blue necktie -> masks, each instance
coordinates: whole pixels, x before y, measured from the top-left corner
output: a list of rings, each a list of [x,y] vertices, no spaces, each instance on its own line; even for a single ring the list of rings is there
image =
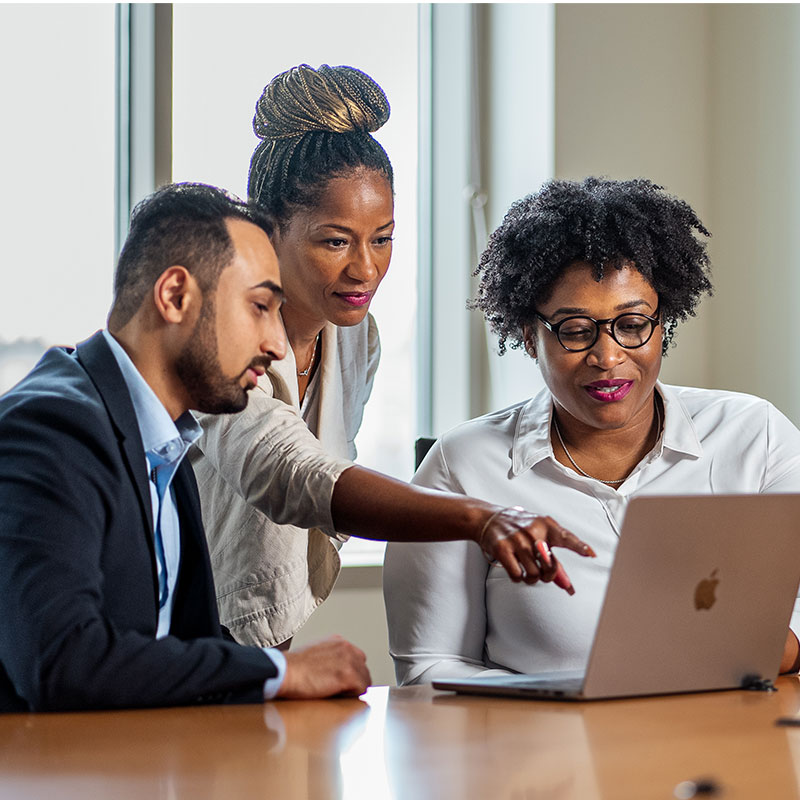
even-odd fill
[[[168,488],[169,470],[158,469],[166,462],[153,463],[160,460],[153,453],[147,453],[148,460],[151,465],[150,480],[155,484],[158,497],[158,509],[157,516],[154,522],[155,546],[158,564],[161,568],[158,572],[159,594],[159,608],[163,608],[166,603],[168,595],[168,583],[167,566],[161,530],[161,518],[165,494]]]

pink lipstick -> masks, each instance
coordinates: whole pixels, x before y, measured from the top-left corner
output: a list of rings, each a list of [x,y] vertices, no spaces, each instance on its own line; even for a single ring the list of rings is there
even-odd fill
[[[601,380],[592,382],[584,387],[588,394],[593,398],[602,402],[613,402],[621,400],[627,395],[633,386],[633,381],[619,379],[613,380]]]
[[[337,296],[347,303],[354,306],[359,307],[368,303],[372,296],[373,292],[336,292]]]

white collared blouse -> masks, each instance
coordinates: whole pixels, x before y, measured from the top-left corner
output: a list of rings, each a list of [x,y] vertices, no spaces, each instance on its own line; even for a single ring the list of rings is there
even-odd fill
[[[441,437],[421,465],[413,482],[423,486],[470,495],[503,506],[517,505],[554,518],[594,548],[598,558],[589,560],[561,548],[557,552],[577,591],[573,597],[549,584],[524,585],[511,583],[502,566],[489,567],[475,543],[388,544],[384,569],[384,588],[391,651],[399,684],[469,676],[497,669],[530,673],[585,667],[628,499],[643,495],[778,492],[800,492],[800,431],[769,402],[746,394],[656,384],[664,402],[665,416],[662,437],[617,490],[565,467],[554,458],[550,436],[553,399],[546,388],[530,400],[462,424]],[[792,629],[800,631],[800,602],[792,618]]]

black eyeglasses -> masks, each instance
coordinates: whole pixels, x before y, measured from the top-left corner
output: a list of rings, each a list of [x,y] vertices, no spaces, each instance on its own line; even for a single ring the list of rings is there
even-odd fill
[[[537,312],[536,316],[548,330],[555,334],[561,346],[566,350],[573,352],[585,351],[593,347],[599,337],[600,327],[608,325],[610,334],[616,343],[626,349],[634,349],[644,346],[650,339],[656,326],[659,322],[658,316],[660,308],[657,308],[653,316],[637,313],[624,313],[612,319],[597,320],[586,316],[573,316],[567,317],[554,324]]]

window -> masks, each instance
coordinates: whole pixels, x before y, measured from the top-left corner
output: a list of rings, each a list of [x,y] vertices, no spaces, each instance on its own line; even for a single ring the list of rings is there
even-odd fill
[[[0,294],[0,394],[25,375],[49,345],[76,343],[104,325],[111,298],[114,260],[115,9],[113,5],[31,5],[0,5],[0,73],[11,78],[3,83],[4,126],[0,165],[3,182],[0,211],[3,221],[3,290]]]
[[[413,441],[416,434],[416,391],[415,387],[417,252],[416,238],[418,15],[416,4],[358,5],[256,4],[252,5],[175,5],[173,20],[173,179],[209,181],[245,197],[249,159],[258,141],[251,130],[255,104],[265,85],[277,74],[297,64],[348,64],[369,73],[385,90],[393,110],[389,122],[375,134],[388,153],[395,171],[396,223],[393,263],[371,307],[381,332],[382,360],[357,442],[359,463],[406,480],[413,473]],[[346,545],[342,554],[346,563],[376,563],[383,546],[355,539]]]
[[[381,331],[383,356],[357,442],[360,463],[406,480],[412,475],[412,443],[417,434],[437,435],[466,418],[532,395],[541,381],[529,359],[515,352],[498,361],[478,315],[465,313],[464,301],[475,292],[469,276],[486,233],[499,222],[508,204],[553,174],[553,7],[546,4],[175,4],[172,8],[172,120],[157,97],[170,82],[157,42],[147,38],[152,17],[169,18],[170,5],[0,5],[0,67],[17,78],[5,86],[6,127],[0,161],[5,182],[2,218],[15,221],[6,231],[4,291],[0,296],[0,393],[17,381],[52,343],[72,344],[103,325],[111,299],[116,205],[140,198],[171,173],[153,152],[172,149],[172,179],[212,182],[244,196],[249,159],[257,141],[250,126],[256,102],[266,82],[294,64],[350,64],[368,72],[385,88],[393,109],[390,121],[377,134],[396,168],[396,228],[393,264],[371,308]],[[120,184],[115,188],[115,13],[132,23],[130,109],[120,68]],[[374,563],[380,558],[374,545],[355,540],[346,547],[350,563]],[[124,135],[130,135],[133,167],[127,163]],[[120,62],[127,56],[121,22]]]

